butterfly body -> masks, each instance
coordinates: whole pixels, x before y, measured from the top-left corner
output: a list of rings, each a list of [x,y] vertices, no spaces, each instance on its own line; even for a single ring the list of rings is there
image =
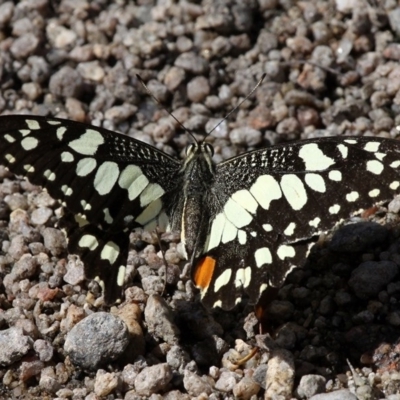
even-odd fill
[[[192,265],[192,279],[201,292],[201,299],[206,306],[231,309],[246,296],[255,304],[267,287],[280,287],[290,271],[304,262],[313,239],[353,213],[390,199],[400,190],[400,141],[369,137],[339,137],[311,139],[248,152],[218,164],[213,163],[213,146],[202,142],[190,145],[182,162],[149,145],[121,134],[81,123],[54,118],[10,115],[0,117],[0,163],[16,174],[24,176],[33,183],[42,186],[66,208],[67,212],[60,222],[68,237],[68,252],[81,256],[87,278],[97,279],[104,288],[106,301],[110,303],[120,298],[123,285],[129,246],[129,232],[136,228],[180,231],[187,257]]]

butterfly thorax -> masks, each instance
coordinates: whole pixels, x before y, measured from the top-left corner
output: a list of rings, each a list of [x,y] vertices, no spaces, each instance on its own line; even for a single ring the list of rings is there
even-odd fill
[[[186,151],[186,157],[182,166],[182,184],[183,197],[182,212],[180,216],[180,222],[181,239],[185,247],[189,259],[199,246],[205,239],[207,232],[208,224],[204,222],[210,218],[210,211],[207,206],[207,202],[215,176],[215,165],[212,160],[213,152],[213,148],[209,143],[191,144]]]

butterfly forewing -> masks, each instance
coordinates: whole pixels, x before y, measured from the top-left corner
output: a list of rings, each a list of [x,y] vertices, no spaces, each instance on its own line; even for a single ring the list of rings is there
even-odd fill
[[[311,140],[277,146],[248,153],[222,163],[217,166],[214,190],[208,201],[211,204],[221,204],[209,224],[208,236],[203,250],[193,271],[194,281],[200,280],[199,286],[202,290],[203,303],[209,306],[224,306],[229,309],[242,300],[244,292],[254,303],[268,286],[278,287],[282,285],[288,273],[295,267],[303,264],[309,248],[310,240],[352,214],[379,202],[391,199],[400,186],[399,161],[400,142],[386,139],[333,137]],[[204,281],[203,269],[212,271]]]
[[[168,219],[164,211],[162,197],[166,192],[176,190],[180,180],[176,177],[180,168],[179,162],[151,146],[120,134],[85,124],[61,119],[27,116],[2,116],[0,120],[0,153],[1,163],[15,173],[26,177],[33,183],[43,186],[73,214],[74,218],[69,216],[61,221],[60,226],[66,230],[69,238],[68,249],[71,253],[79,254],[84,262],[86,276],[106,282],[106,298],[110,301],[114,300],[123,280],[122,273],[126,264],[130,230],[135,227],[147,227],[152,230],[157,224],[161,230],[168,225]],[[118,290],[116,289],[118,270],[120,270]]]

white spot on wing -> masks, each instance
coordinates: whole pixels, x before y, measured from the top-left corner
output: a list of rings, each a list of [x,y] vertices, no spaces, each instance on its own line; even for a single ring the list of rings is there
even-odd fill
[[[395,161],[391,163],[390,166],[390,167],[394,168],[398,168],[400,165],[400,161]]]
[[[251,267],[247,267],[245,268],[239,268],[236,273],[234,283],[236,288],[242,287],[246,289],[249,285],[251,281],[251,273],[252,275]]]
[[[340,205],[336,204],[330,207],[329,208],[329,213],[332,214],[337,214],[340,210],[341,206],[340,208]]]
[[[371,160],[367,162],[367,170],[372,173],[376,175],[380,175],[384,168],[383,164],[379,161],[375,160]]]
[[[95,169],[97,165],[97,161],[93,158],[89,157],[87,157],[80,160],[79,161],[77,165],[76,172],[78,176],[83,177],[88,175]]]
[[[91,129],[87,129],[84,134],[82,134],[80,138],[72,141],[67,145],[80,154],[85,155],[94,155],[97,151],[99,146],[105,143],[105,141],[102,135],[97,130]]]
[[[305,164],[305,169],[309,171],[319,171],[326,170],[336,162],[331,158],[326,156],[316,143],[309,143],[311,144],[306,144],[302,146],[299,152],[299,156],[302,158]]]
[[[98,247],[99,244],[97,239],[95,236],[87,234],[86,234],[82,236],[79,241],[78,244],[81,248],[88,248],[93,251],[94,250]]]
[[[296,227],[296,224],[293,222],[291,222],[284,231],[284,233],[286,236],[290,236],[294,234],[294,231]]]
[[[286,258],[291,258],[295,256],[295,251],[293,247],[288,245],[282,245],[278,247],[277,253],[278,257],[282,260],[283,260]]]
[[[352,139],[347,139],[343,141],[349,144],[355,144],[358,142],[356,140]]]
[[[48,169],[44,172],[44,176],[50,181],[54,181],[56,177],[55,173]]]
[[[27,136],[28,135],[32,132],[30,129],[23,129],[19,130],[19,131],[23,137]]]
[[[26,124],[27,124],[29,129],[33,130],[37,130],[40,129],[40,126],[38,122],[34,120],[27,119],[26,121],[25,119]]]
[[[342,175],[340,171],[336,170],[333,170],[328,173],[328,175],[329,179],[340,182],[342,179]]]
[[[229,220],[226,220],[223,232],[221,241],[223,242],[221,243],[228,243],[228,242],[233,240],[236,238],[238,230],[237,229]]]
[[[73,191],[70,187],[66,185],[62,185],[61,188],[62,192],[67,196],[70,196],[73,192]]]
[[[309,225],[315,228],[317,228],[321,221],[322,220],[318,217],[315,217],[313,220],[309,221]]]
[[[137,222],[142,225],[144,225],[153,219],[157,217],[160,212],[162,208],[162,203],[160,199],[157,199],[148,205],[143,211],[135,220]]]
[[[247,236],[245,231],[241,230],[239,230],[238,233],[238,238],[239,242],[241,245],[245,245],[247,241]]]
[[[121,287],[123,286],[124,282],[125,275],[126,271],[126,267],[121,265],[118,269],[117,280],[117,285]]]
[[[21,146],[22,146],[24,150],[28,151],[33,149],[37,147],[38,143],[38,139],[37,139],[33,137],[25,137],[21,142]]]
[[[148,179],[144,176],[141,170],[138,166],[132,165],[128,165],[121,173],[118,182],[119,186],[124,189],[128,189],[128,196],[130,200],[134,200],[139,196],[149,183]]]
[[[380,146],[380,142],[369,142],[365,144],[364,149],[365,150],[369,152],[376,152],[378,151]]]
[[[346,159],[348,155],[348,147],[342,144],[339,144],[337,147],[342,156],[343,159]]]
[[[109,224],[112,224],[113,220],[113,219],[108,208],[104,208],[106,209],[103,209],[104,217],[105,222]]]
[[[104,246],[101,252],[100,257],[100,258],[104,260],[109,260],[110,264],[114,264],[118,256],[119,256],[120,250],[119,246],[114,242],[112,241],[108,241]]]
[[[224,286],[228,284],[230,280],[232,274],[232,270],[229,268],[225,270],[224,270],[219,277],[215,280],[214,287],[214,291],[217,292]]]
[[[294,210],[301,210],[307,202],[307,194],[302,181],[296,175],[292,174],[287,174],[282,176],[281,183],[281,187],[286,199],[290,205]]]
[[[370,191],[369,191],[368,195],[373,198],[373,197],[377,197],[380,193],[380,190],[378,189],[374,189]]]
[[[374,154],[377,159],[381,161],[386,157],[386,154],[384,153],[378,153],[380,152]]]
[[[94,188],[100,195],[104,195],[110,193],[119,176],[119,171],[118,164],[114,162],[106,161],[99,166],[94,179]]]
[[[399,181],[394,181],[389,185],[390,189],[395,190],[399,187],[400,183]]]
[[[16,139],[9,134],[5,134],[7,135],[4,135],[4,137],[6,140],[7,141],[10,143],[12,143],[16,141]]]
[[[210,235],[209,241],[206,247],[206,250],[210,250],[218,246],[220,243],[224,228],[225,227],[226,219],[223,213],[220,213],[213,219]]]
[[[359,193],[355,191],[353,191],[351,192],[346,195],[346,199],[348,202],[352,202],[356,201],[359,197]]]
[[[270,205],[271,201],[282,198],[282,192],[280,187],[278,183],[275,178],[270,175],[261,175],[256,181],[250,188],[250,192],[254,197],[261,207],[268,210]]]
[[[67,127],[62,126],[58,128],[57,129],[56,134],[57,138],[61,141],[63,138],[63,136],[67,129],[65,128]]]
[[[6,154],[5,157],[6,160],[11,164],[15,162],[16,161],[14,156],[13,156],[10,154]]]
[[[69,152],[62,152],[61,155],[61,161],[64,162],[70,162],[74,161],[74,156]]]
[[[305,175],[305,181],[308,186],[315,191],[322,193],[324,193],[326,190],[325,182],[321,175],[313,173],[309,173]]]
[[[232,195],[232,199],[241,206],[245,209],[253,214],[256,212],[258,205],[256,201],[249,191],[244,189],[236,192]]]
[[[260,268],[265,264],[271,264],[272,262],[272,256],[270,250],[266,247],[262,247],[264,248],[260,248],[255,251],[254,255],[257,267]]]
[[[272,231],[273,229],[272,225],[268,224],[263,224],[262,226],[265,231],[268,232]]]
[[[140,196],[140,203],[141,207],[144,207],[149,204],[153,201],[161,197],[165,192],[161,186],[157,184],[153,183],[151,183],[143,190]]]
[[[252,220],[252,216],[241,206],[230,198],[224,206],[224,211],[227,218],[230,221],[238,228],[241,228],[248,225]]]

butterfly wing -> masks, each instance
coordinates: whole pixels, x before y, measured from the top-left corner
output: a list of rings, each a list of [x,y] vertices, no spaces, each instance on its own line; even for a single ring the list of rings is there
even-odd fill
[[[304,263],[310,244],[310,239],[331,228],[341,220],[356,212],[393,197],[400,187],[400,141],[376,138],[351,138],[335,137],[315,139],[258,150],[231,159],[217,166],[215,186],[209,202],[223,205],[215,208],[214,215],[211,219],[205,244],[192,269],[193,281],[200,287],[203,303],[210,307],[220,306],[225,309],[230,309],[241,300],[245,292],[252,303],[256,303],[262,293],[268,286],[279,287],[292,269]]]
[[[177,182],[177,176],[181,163],[153,147],[129,137],[100,128],[68,120],[34,116],[9,115],[0,117],[0,162],[12,172],[25,177],[31,182],[41,186],[70,211],[73,216],[67,214],[59,223],[67,232],[69,239],[68,252],[80,255],[85,265],[85,273],[88,278],[97,278],[103,287],[106,281],[105,299],[109,302],[116,300],[120,293],[123,280],[128,250],[130,230],[136,227],[143,227],[150,230],[158,226],[162,229],[168,225],[168,218],[164,212],[163,197],[165,193],[175,189]]]

